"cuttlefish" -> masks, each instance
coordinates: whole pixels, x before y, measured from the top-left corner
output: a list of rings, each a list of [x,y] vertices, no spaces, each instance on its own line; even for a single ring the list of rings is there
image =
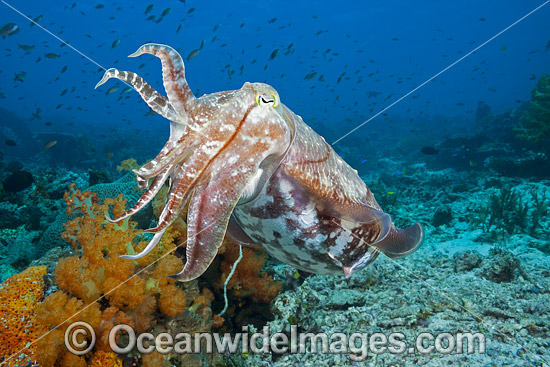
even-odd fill
[[[246,83],[238,90],[219,92],[196,98],[186,81],[184,63],[177,51],[167,45],[147,43],[129,57],[151,54],[160,58],[166,97],[160,94],[137,74],[112,68],[107,71],[96,87],[114,77],[132,85],[151,109],[171,121],[169,140],[154,159],[135,171],[138,186],[146,190],[135,205],[118,218],[108,220],[117,222],[133,215],[149,203],[168,180],[170,185],[165,205],[155,227],[145,230],[154,235],[144,250],[136,255],[124,255],[129,259],[142,258],[155,247],[167,229],[188,204],[186,261],[183,271],[171,277],[187,282],[202,275],[215,257],[226,233],[240,245],[258,245],[275,258],[298,269],[317,274],[342,274],[347,276],[373,262],[381,252],[392,258],[407,255],[418,247],[423,237],[422,227],[418,223],[404,229],[395,228],[390,215],[382,211],[373,194],[359,176],[326,142],[297,115],[284,105],[275,89],[264,83]]]

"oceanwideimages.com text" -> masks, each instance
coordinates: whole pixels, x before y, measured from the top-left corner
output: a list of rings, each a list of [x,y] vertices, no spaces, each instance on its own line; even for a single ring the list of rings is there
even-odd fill
[[[273,353],[277,354],[300,353],[349,354],[352,360],[361,361],[366,359],[369,354],[406,354],[419,353],[462,354],[485,353],[485,336],[481,333],[419,333],[413,343],[408,343],[405,334],[399,332],[387,333],[325,333],[300,333],[296,325],[291,326],[289,333],[271,333],[269,327],[265,326],[261,332],[251,332],[247,326],[243,327],[241,332],[236,334],[200,333],[179,333],[175,335],[164,333],[155,334],[149,333],[136,334],[130,325],[118,324],[111,329],[109,335],[109,345],[113,352],[125,355],[136,348],[141,354],[156,352],[163,354],[174,353],[178,354],[201,353],[211,353],[215,350],[219,353]],[[70,325],[65,333],[65,344],[70,352],[80,356],[93,350],[96,338],[92,327],[84,322],[77,322]]]

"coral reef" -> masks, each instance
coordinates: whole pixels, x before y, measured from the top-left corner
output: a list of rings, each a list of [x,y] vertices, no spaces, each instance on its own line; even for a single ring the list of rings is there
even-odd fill
[[[453,257],[453,264],[455,272],[466,272],[478,267],[482,263],[482,258],[477,251],[467,250],[469,251],[463,251],[455,253]]]
[[[117,171],[120,172],[127,171],[131,171],[134,169],[140,168],[139,167],[135,158],[130,158],[121,162],[120,165],[117,166]]]
[[[243,248],[243,259],[239,263],[233,275],[229,281],[227,288],[229,290],[233,290],[233,295],[238,298],[245,298],[250,297],[254,301],[268,303],[282,290],[282,283],[275,281],[272,276],[261,272],[268,256],[262,250],[256,251],[249,248]],[[220,268],[223,274],[220,280],[220,287],[224,283],[226,278],[229,274],[233,265],[239,256],[239,247],[231,242],[226,248],[224,254],[224,258],[220,265]]]
[[[34,349],[33,348],[17,353],[28,345],[27,344],[33,342],[38,335],[35,326],[38,320],[35,320],[35,313],[38,303],[42,299],[44,291],[44,282],[43,278],[47,271],[46,266],[28,267],[24,272],[14,275],[0,285],[0,323],[2,330],[0,334],[0,364],[8,366],[24,365],[33,360]],[[19,354],[10,359],[14,353]]]
[[[439,227],[439,226],[448,224],[452,222],[453,217],[451,209],[448,207],[438,207],[435,211],[431,221],[434,226]]]
[[[529,108],[523,116],[521,122],[516,128],[518,137],[538,143],[542,141],[550,138],[550,74],[542,74],[538,80],[536,87],[532,90],[531,97],[532,99],[529,104]]]
[[[156,250],[138,261],[130,261],[119,257],[123,254],[131,254],[141,250],[146,243],[140,230],[136,229],[136,223],[127,219],[116,224],[108,222],[103,215],[109,211],[118,217],[125,209],[125,202],[120,194],[117,199],[105,199],[101,204],[95,193],[81,191],[72,186],[64,198],[67,204],[66,216],[71,219],[64,224],[63,238],[72,244],[77,255],[61,259],[55,269],[54,278],[60,290],[50,295],[38,307],[36,315],[42,333],[51,332],[37,343],[37,361],[42,367],[67,365],[70,361],[76,365],[84,362],[90,365],[121,365],[117,357],[98,353],[108,351],[108,333],[113,326],[120,323],[131,325],[137,333],[143,332],[156,325],[160,315],[168,319],[189,314],[202,314],[204,308],[208,309],[213,297],[199,295],[197,291],[185,292],[182,286],[166,276],[181,271],[183,264],[181,259],[169,253],[176,249],[174,241],[179,235],[172,228],[167,231]],[[63,335],[69,320],[74,321],[85,321],[93,327],[98,338],[93,356],[79,357],[83,360],[73,361],[76,357],[68,356],[63,345]],[[202,330],[208,330],[212,312],[207,311],[207,316],[196,326]],[[102,298],[101,306],[97,301]]]
[[[481,227],[485,232],[489,232],[497,234],[504,232],[509,234],[522,232],[535,234],[541,223],[541,219],[547,214],[547,203],[546,192],[540,193],[534,190],[530,191],[531,200],[529,201],[526,194],[509,187],[502,187],[499,191],[490,195],[486,204],[480,207],[473,222]]]
[[[480,270],[479,271],[479,275],[489,280],[497,283],[504,282],[510,282],[516,279],[516,278],[521,271],[520,262],[512,253],[494,247],[489,254],[489,258],[484,261]]]
[[[97,197],[97,201],[102,202],[108,198],[115,198],[122,194],[127,201],[131,204],[135,203],[138,199],[140,195],[134,177],[133,173],[128,173],[116,181],[111,183],[98,184],[87,188],[87,191],[94,193]],[[46,230],[40,239],[39,244],[42,248],[51,248],[57,246],[62,246],[66,245],[66,241],[61,238],[61,234],[64,230],[64,225],[70,218],[64,209],[58,213],[55,219]],[[73,191],[82,186],[77,183],[76,185],[69,185],[65,186],[66,181],[64,180],[59,185],[63,187],[71,186],[68,189]],[[150,221],[152,216],[148,212],[144,210],[142,215],[143,221]],[[140,213],[138,213],[138,220]]]

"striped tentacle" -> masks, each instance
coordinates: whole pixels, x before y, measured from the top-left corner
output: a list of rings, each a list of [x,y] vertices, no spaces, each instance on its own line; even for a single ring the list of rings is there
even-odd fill
[[[143,45],[134,53],[128,57],[136,57],[145,54],[150,54],[160,58],[162,64],[163,78],[163,83],[170,103],[181,116],[185,118],[189,109],[189,105],[194,102],[196,98],[193,94],[185,78],[185,67],[182,59],[179,53],[169,46],[161,44],[149,43]]]
[[[176,111],[172,106],[167,98],[163,96],[159,93],[142,78],[135,73],[126,71],[120,71],[115,68],[110,68],[105,73],[103,77],[95,87],[96,88],[100,86],[113,77],[123,81],[131,85],[139,93],[142,98],[152,110],[171,121],[182,123],[184,120]]]
[[[144,180],[159,175],[165,168],[181,162],[188,158],[191,154],[192,150],[188,145],[180,140],[172,148],[165,146],[158,155],[154,159],[147,163],[137,170],[132,170],[140,179]]]
[[[164,208],[159,218],[159,223],[163,221],[163,226],[156,231],[152,231],[152,229],[146,230],[143,232],[154,233],[153,237],[144,249],[140,253],[133,255],[122,255],[121,257],[132,260],[136,260],[145,256],[155,248],[168,228],[175,220],[186,206],[188,199],[189,201],[190,194],[185,197],[178,195],[176,196],[182,200],[168,202]],[[170,190],[169,197],[178,189],[178,182],[174,182]],[[170,215],[170,222],[164,222],[164,218],[166,218]]]
[[[118,217],[113,219],[106,215],[106,219],[111,223],[115,223],[125,219],[133,215],[143,208],[157,195],[160,190],[162,186],[169,176],[172,170],[169,168],[167,168],[157,176],[155,178],[149,187],[133,207],[128,210]]]
[[[144,232],[153,233],[164,232],[179,216],[185,207],[190,197],[191,186],[194,180],[189,180],[185,167],[181,167],[174,172],[174,178],[167,197],[166,204],[160,216],[156,227],[145,230]]]

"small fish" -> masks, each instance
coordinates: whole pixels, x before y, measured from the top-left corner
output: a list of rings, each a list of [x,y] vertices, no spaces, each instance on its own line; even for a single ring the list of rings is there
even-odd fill
[[[215,32],[219,29],[220,25],[221,24],[216,24],[213,29],[213,32]]]
[[[168,7],[170,8],[167,8],[162,12],[161,17],[163,17],[171,13],[172,9],[173,8]]]
[[[17,43],[18,47],[19,48],[26,52],[28,52],[32,51],[35,47],[35,45],[29,45],[21,44]]]
[[[181,29],[182,27],[182,23],[180,23],[177,28],[176,31],[177,34]]]
[[[8,146],[16,147],[15,146],[17,145],[15,141],[10,139],[6,139],[5,141],[5,145]]]
[[[130,92],[134,89],[131,87],[128,87],[124,88],[121,92],[121,94],[125,94]]]
[[[46,52],[45,57],[51,59],[56,59],[60,57],[60,55],[53,53],[47,53]]]
[[[422,153],[429,156],[434,155],[440,152],[436,148],[429,146],[425,146],[421,149],[421,153]]]
[[[275,49],[271,54],[269,60],[273,60],[279,53],[279,49]]]
[[[64,96],[68,91],[68,89],[64,89],[60,94],[60,96]]]
[[[116,92],[119,88],[118,86],[114,86],[110,88],[106,91],[106,95],[108,95]]]
[[[46,122],[45,125],[48,126],[52,126],[52,122]]]
[[[66,65],[62,68],[61,73],[62,73],[66,72],[68,68],[68,65]]]
[[[317,72],[313,72],[309,74],[307,74],[304,78],[304,80],[310,80],[314,78],[315,78],[315,77],[317,74]]]
[[[19,30],[18,26],[14,23],[8,23],[6,24],[0,28],[0,36],[1,34],[3,39],[4,39],[8,36],[11,36],[19,32]]]
[[[200,49],[195,49],[197,50],[193,50],[187,57],[187,61],[188,61],[192,59],[198,55],[200,51]]]
[[[337,80],[337,84],[339,84],[344,76],[345,76],[346,72],[343,72],[339,77]]]
[[[104,5],[100,3],[94,7],[96,8],[94,9],[100,9],[104,8]]]
[[[146,15],[153,10],[154,6],[154,4],[151,4],[147,6],[144,13]]]
[[[194,8],[190,8],[187,13],[188,14],[194,13],[193,12],[197,9]]]
[[[500,51],[502,52],[506,52],[507,48],[507,46],[503,45],[501,46],[500,47]]]
[[[117,39],[114,41],[113,42],[111,46],[111,49],[113,49],[120,43],[120,39]]]
[[[53,140],[51,141],[50,141],[46,144],[44,145],[44,149],[48,149],[52,147],[57,144],[57,140]]]
[[[482,17],[478,19],[480,20],[478,21],[486,21],[486,18]]]
[[[35,24],[39,23],[42,20],[43,16],[42,14],[34,18],[30,24],[30,28],[31,27]]]
[[[14,74],[14,79],[12,80],[16,81],[23,82],[26,76],[26,72],[22,71],[22,72]]]
[[[273,18],[269,20],[268,19],[268,23],[272,24],[273,23],[277,20],[277,18]]]
[[[549,40],[546,45],[546,51],[549,51],[550,49],[550,40]]]
[[[391,191],[388,191],[387,193],[388,195],[392,195],[395,193]]]

